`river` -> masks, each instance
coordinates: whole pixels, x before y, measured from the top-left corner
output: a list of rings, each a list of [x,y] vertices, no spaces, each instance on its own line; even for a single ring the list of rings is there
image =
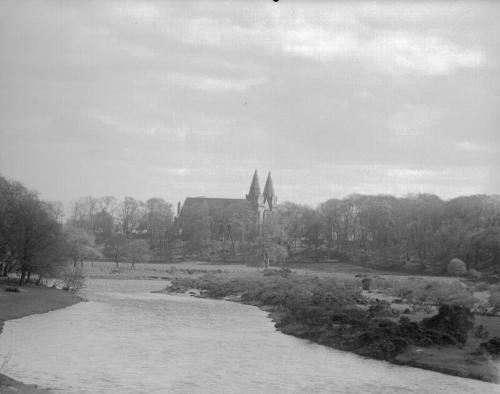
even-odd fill
[[[218,393],[462,393],[487,393],[500,392],[498,385],[431,372],[362,358],[355,355],[314,344],[277,332],[266,313],[255,307],[229,302],[150,293],[165,287],[165,282],[155,281],[90,279],[82,295],[90,300],[61,310],[6,322],[0,341],[0,358],[8,360],[2,372],[21,381],[51,388],[61,393]]]

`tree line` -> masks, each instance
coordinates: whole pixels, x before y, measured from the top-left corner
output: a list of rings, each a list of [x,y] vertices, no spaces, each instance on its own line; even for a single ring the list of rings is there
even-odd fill
[[[0,274],[18,272],[22,282],[35,274],[37,278],[55,276],[69,266],[83,266],[83,262],[105,257],[117,265],[122,261],[129,262],[133,268],[136,262],[156,261],[163,262],[181,258],[264,262],[265,264],[295,261],[340,261],[393,269],[408,269],[438,273],[445,271],[446,264],[453,258],[463,259],[468,268],[488,273],[500,271],[500,195],[474,195],[445,200],[430,194],[409,195],[401,198],[387,195],[352,195],[342,199],[329,199],[315,208],[290,202],[280,204],[277,211],[260,226],[256,225],[256,212],[247,204],[236,203],[217,210],[202,205],[182,217],[182,223],[176,222],[171,204],[159,197],[142,201],[129,197],[119,200],[112,196],[97,197],[84,196],[77,199],[65,210],[61,203],[41,200],[37,193],[29,190],[19,182],[8,180],[0,176]]]
[[[500,195],[477,195],[458,197],[446,201],[433,194],[422,194],[410,195],[400,198],[388,195],[361,195],[355,194],[342,199],[329,199],[315,208],[290,202],[281,203],[276,213],[259,229],[255,226],[255,214],[245,206],[230,206],[216,213],[202,207],[185,220],[180,237],[184,243],[185,251],[215,258],[223,257],[242,260],[248,257],[248,251],[272,261],[343,261],[385,268],[444,273],[451,258],[459,258],[466,262],[467,268],[489,272],[500,271]]]
[[[135,262],[156,261],[169,261],[172,256],[173,244],[176,238],[176,230],[174,224],[174,217],[171,204],[160,198],[151,198],[144,202],[127,196],[121,201],[112,196],[99,197],[85,196],[79,198],[71,204],[68,218],[66,222],[78,236],[83,250],[85,246],[99,246],[100,255],[114,261],[117,267],[120,261],[128,261],[134,268]]]
[[[363,195],[355,194],[342,199],[329,199],[315,208],[290,202],[281,203],[277,211],[259,228],[256,221],[256,213],[249,205],[236,203],[219,210],[201,206],[183,217],[182,227],[175,224],[171,205],[160,198],[153,198],[143,202],[127,197],[121,202],[112,197],[94,198],[89,196],[80,198],[73,204],[68,222],[75,227],[84,229],[93,235],[102,248],[105,256],[117,262],[122,258],[131,262],[148,259],[163,261],[181,257],[219,260],[258,261],[281,263],[288,261],[342,261],[384,268],[444,273],[451,258],[459,258],[467,264],[467,268],[489,272],[500,270],[500,195],[473,195],[444,200],[433,194],[416,194],[399,198],[388,195]]]

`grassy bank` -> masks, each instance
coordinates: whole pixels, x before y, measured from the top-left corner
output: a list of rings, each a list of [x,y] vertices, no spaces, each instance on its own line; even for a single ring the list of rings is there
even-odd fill
[[[442,302],[446,292],[439,288],[440,308],[431,308],[422,314],[411,313],[407,307],[403,313],[380,295],[374,296],[362,290],[362,278],[347,279],[321,278],[309,275],[298,275],[288,271],[277,270],[251,273],[213,273],[175,277],[167,292],[184,292],[194,289],[200,290],[205,297],[220,299],[224,298],[257,306],[269,311],[279,331],[338,349],[352,352],[364,356],[441,372],[449,374],[492,382],[498,382],[498,363],[492,360],[491,355],[478,351],[479,339],[471,338],[475,327],[474,316],[467,307],[454,302],[457,298],[462,301],[467,293],[451,283],[449,291],[453,291],[447,303]],[[405,299],[398,299],[398,306],[410,301],[415,302],[412,295],[420,288],[416,283]],[[423,294],[433,294],[432,287],[424,283],[421,290]]]
[[[7,283],[0,283],[0,333],[3,326],[3,322],[7,320],[19,318],[34,314],[43,313],[53,310],[60,309],[77,303],[81,299],[69,292],[41,286],[28,285],[18,288]],[[0,392],[7,394],[13,393],[22,394],[41,394],[50,393],[46,390],[40,389],[33,385],[27,385],[10,378],[4,375],[0,374]],[[19,291],[5,291],[8,290],[19,289]]]

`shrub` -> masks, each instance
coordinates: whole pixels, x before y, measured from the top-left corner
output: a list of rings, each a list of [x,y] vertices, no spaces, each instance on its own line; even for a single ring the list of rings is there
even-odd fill
[[[496,358],[500,357],[500,337],[494,337],[489,340],[489,341],[481,343],[479,347],[480,352],[489,354]]]
[[[467,276],[471,279],[480,279],[482,275],[481,272],[478,271],[474,269],[471,269],[467,271]]]
[[[62,284],[62,288],[67,291],[76,292],[82,289],[85,285],[85,278],[83,275],[81,270],[77,268],[67,268],[61,275]]]
[[[362,286],[363,290],[370,290],[371,285],[372,283],[372,279],[370,278],[364,278],[362,281]]]
[[[388,302],[382,301],[383,302],[378,302],[373,304],[369,306],[368,310],[369,316],[373,317],[377,316],[378,317],[382,316],[386,317],[390,317],[394,316],[394,313],[389,304]]]
[[[437,297],[437,301],[438,305],[448,304],[449,305],[456,305],[468,308],[472,308],[478,301],[478,299],[474,297],[472,293],[466,289],[459,289],[461,290],[456,289],[448,292],[445,290]]]
[[[17,287],[6,287],[4,290],[4,291],[9,292],[14,292],[19,293],[20,291],[21,290]]]
[[[467,333],[473,326],[473,322],[474,316],[470,309],[462,306],[444,304],[440,307],[437,315],[422,320],[422,326],[427,330],[432,330],[437,332],[444,333],[455,339],[458,343],[465,343],[467,339]]]
[[[489,299],[489,303],[494,309],[496,311],[500,310],[500,291],[491,290]]]
[[[489,284],[485,282],[477,282],[474,289],[478,292],[485,291],[489,290],[490,288]]]
[[[477,301],[469,290],[457,281],[447,282],[440,280],[431,281],[418,278],[398,279],[400,278],[387,278],[383,280],[380,278],[374,278],[373,288],[386,294],[400,298],[409,303],[418,304],[426,303],[439,305],[444,304],[454,304],[470,307]]]
[[[329,252],[329,256],[330,260],[337,260],[340,262],[348,263],[350,259],[350,258],[349,254],[338,250],[332,250]]]
[[[447,273],[450,275],[458,276],[459,275],[463,275],[467,272],[466,263],[461,260],[457,258],[453,258],[448,264],[447,269]]]
[[[266,269],[262,271],[263,275],[266,276],[280,276],[284,278],[290,277],[290,276],[294,274],[294,272],[285,266],[284,268],[278,269]]]
[[[483,325],[480,325],[474,329],[473,334],[474,332],[474,337],[481,339],[486,339],[489,335],[488,331],[485,330]]]

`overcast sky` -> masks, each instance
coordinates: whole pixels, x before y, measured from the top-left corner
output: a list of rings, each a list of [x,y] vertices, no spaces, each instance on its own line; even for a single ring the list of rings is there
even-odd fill
[[[259,171],[262,188],[267,172],[271,169],[278,199],[314,205],[331,197],[341,198],[351,193],[390,193],[398,196],[414,192],[436,193],[444,198],[465,194],[500,193],[500,4],[494,1],[397,3],[265,1],[160,2],[0,1],[0,173],[40,191],[43,198],[67,201],[82,195],[147,198],[157,196],[173,203],[188,196],[245,197],[255,168]]]

